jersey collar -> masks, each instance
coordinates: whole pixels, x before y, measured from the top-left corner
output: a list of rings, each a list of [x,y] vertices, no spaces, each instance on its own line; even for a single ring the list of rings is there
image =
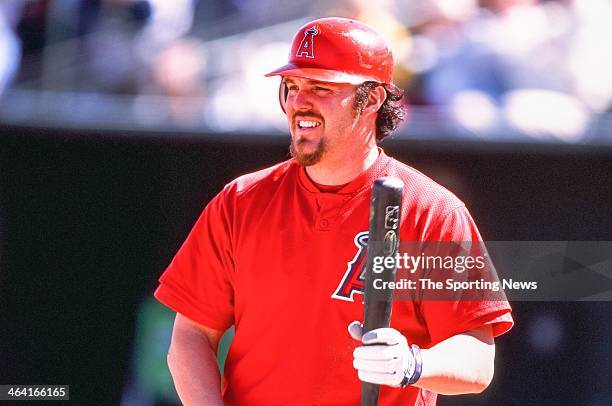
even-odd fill
[[[379,154],[373,165],[339,190],[334,194],[346,195],[355,194],[366,188],[370,187],[375,179],[381,176],[385,169],[391,161],[391,158],[386,155],[382,148],[378,147]],[[300,165],[298,171],[299,182],[301,186],[311,193],[319,194],[324,193],[319,190],[306,173],[304,167]]]

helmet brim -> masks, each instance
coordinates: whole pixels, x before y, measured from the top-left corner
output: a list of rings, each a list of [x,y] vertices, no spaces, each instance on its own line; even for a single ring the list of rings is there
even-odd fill
[[[290,63],[266,74],[265,77],[280,76],[290,76],[304,78],[323,82],[355,84],[353,85],[361,84],[367,81],[376,81],[375,79],[364,77],[359,75],[355,75],[343,72],[317,68],[310,68],[300,67]]]

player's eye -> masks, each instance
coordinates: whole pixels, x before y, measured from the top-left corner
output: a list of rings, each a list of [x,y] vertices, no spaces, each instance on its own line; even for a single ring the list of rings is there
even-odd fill
[[[331,89],[320,86],[315,86],[314,89],[314,91],[321,93],[327,93],[331,92]]]

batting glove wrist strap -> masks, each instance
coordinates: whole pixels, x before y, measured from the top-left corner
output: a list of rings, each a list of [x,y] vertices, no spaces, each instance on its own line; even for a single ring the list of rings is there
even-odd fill
[[[420,347],[415,344],[413,344],[410,349],[412,353],[414,361],[414,368],[410,368],[405,371],[406,374],[400,384],[402,388],[406,386],[411,385],[417,382],[421,375],[422,369],[422,360],[420,351]]]

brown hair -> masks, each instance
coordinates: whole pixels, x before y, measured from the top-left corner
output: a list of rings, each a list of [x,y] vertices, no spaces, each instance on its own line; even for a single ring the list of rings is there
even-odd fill
[[[358,86],[356,90],[356,94],[354,106],[357,112],[362,111],[366,104],[370,91],[376,87],[381,86],[385,89],[386,95],[386,99],[378,111],[376,122],[376,137],[377,141],[381,141],[385,137],[395,130],[400,123],[404,120],[406,113],[401,101],[404,95],[404,91],[393,84],[383,84],[372,81],[367,81]]]

